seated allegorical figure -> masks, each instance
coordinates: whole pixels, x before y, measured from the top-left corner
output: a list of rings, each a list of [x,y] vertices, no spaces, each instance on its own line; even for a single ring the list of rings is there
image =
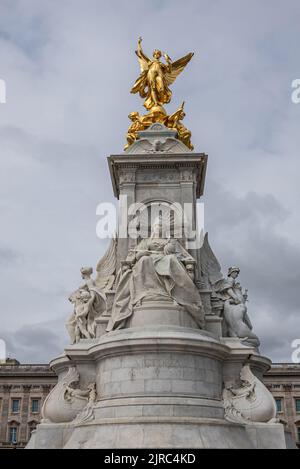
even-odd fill
[[[127,139],[127,143],[124,148],[125,151],[137,138],[138,134],[138,132],[146,129],[153,123],[153,119],[147,115],[144,116],[139,114],[138,112],[131,112],[128,117],[132,122],[128,130],[126,138]]]
[[[108,324],[107,331],[124,327],[126,319],[134,314],[133,307],[141,305],[143,301],[160,301],[168,299],[181,306],[192,316],[200,328],[204,328],[204,315],[199,292],[193,280],[193,276],[189,268],[195,261],[176,239],[166,238],[160,236],[162,225],[161,219],[157,219],[153,226],[151,237],[141,241],[134,250],[128,254],[123,271],[119,276],[111,318]]]
[[[236,281],[236,280],[241,270],[237,267],[229,267],[227,279],[223,279],[214,286],[218,296],[224,301],[223,313],[229,337],[237,337],[244,340],[255,347],[259,347],[260,343],[259,339],[252,329],[253,329],[249,316],[248,317],[246,302],[248,297],[247,290],[243,293],[240,283]]]
[[[191,131],[188,130],[181,121],[183,120],[186,114],[185,115],[184,108],[184,102],[183,102],[179,109],[174,113],[166,118],[165,123],[166,126],[173,129],[176,129],[178,133],[178,138],[191,150],[195,149],[191,142]]]

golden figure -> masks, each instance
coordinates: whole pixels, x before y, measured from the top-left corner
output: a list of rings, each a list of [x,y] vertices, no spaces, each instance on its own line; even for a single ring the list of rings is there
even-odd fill
[[[154,108],[162,108],[163,105],[170,102],[172,93],[169,87],[183,70],[194,54],[190,53],[174,62],[171,59],[166,53],[162,54],[160,50],[154,50],[152,60],[147,57],[143,51],[141,46],[142,38],[139,38],[138,43],[137,54],[141,69],[141,73],[139,77],[136,81],[130,93],[139,93],[142,98],[146,98],[144,105],[148,111]],[[166,64],[160,61],[163,54],[166,61]]]
[[[181,122],[185,116],[183,108],[185,103],[172,115],[168,116],[163,105],[170,102],[172,93],[169,87],[184,69],[194,54],[190,53],[174,62],[171,59],[166,53],[162,54],[160,50],[154,50],[152,59],[148,58],[143,51],[141,46],[142,38],[139,38],[136,52],[141,68],[141,73],[130,92],[133,93],[138,93],[142,98],[146,98],[144,104],[145,108],[149,111],[146,115],[141,115],[137,112],[130,113],[128,117],[132,122],[128,130],[126,138],[127,142],[124,151],[138,138],[138,132],[146,129],[155,122],[159,122],[170,128],[177,130],[178,137],[189,149],[193,150],[193,146],[191,143],[191,133]],[[163,54],[166,64],[160,60]]]
[[[167,127],[177,130],[178,135],[178,139],[182,141],[190,150],[193,150],[194,148],[191,142],[191,133],[184,125],[181,121],[185,118],[184,105],[184,101],[179,109],[171,115],[169,116],[163,112],[157,110],[151,113],[145,115],[141,115],[137,112],[133,112],[129,114],[129,118],[132,122],[128,130],[126,138],[127,138],[127,143],[124,148],[125,151],[137,138],[139,131],[146,130],[149,126],[155,122],[159,122],[163,124]]]
[[[140,131],[144,130],[150,126],[154,121],[147,116],[148,115],[144,116],[141,115],[137,112],[131,112],[128,117],[132,122],[128,130],[126,138],[127,138],[127,143],[124,148],[125,151],[136,139],[138,135],[138,131]]]
[[[174,113],[172,115],[168,116],[165,122],[165,124],[167,127],[176,129],[178,133],[178,138],[191,150],[195,149],[194,148],[191,142],[191,133],[184,125],[181,121],[182,120],[183,120],[186,114],[185,115],[184,108],[184,102],[183,102],[179,109]]]

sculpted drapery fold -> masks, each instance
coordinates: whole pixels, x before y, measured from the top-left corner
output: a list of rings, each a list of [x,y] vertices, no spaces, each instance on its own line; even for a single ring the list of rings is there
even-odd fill
[[[194,262],[189,254],[176,239],[160,238],[158,233],[159,225],[155,225],[151,237],[140,242],[134,251],[130,252],[126,260],[124,270],[120,274],[112,310],[112,316],[109,322],[107,330],[109,331],[117,328],[124,327],[125,322],[134,312],[134,307],[139,306],[144,302],[151,301],[157,302],[171,299],[175,304],[183,307],[193,318],[201,329],[204,325],[204,316],[200,296],[197,288],[185,267],[185,263]]]

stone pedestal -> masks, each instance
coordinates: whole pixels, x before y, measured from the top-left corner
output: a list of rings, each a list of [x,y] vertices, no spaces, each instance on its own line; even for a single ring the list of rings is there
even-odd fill
[[[189,321],[189,314],[170,307],[160,315],[161,324],[150,324],[157,321],[156,312],[150,305],[136,310],[131,327],[106,334],[96,342],[85,340],[67,348],[64,355],[53,361],[51,365],[63,380],[70,366],[76,366],[83,384],[89,380],[95,380],[99,397],[93,409],[93,417],[89,422],[57,424],[41,423],[30,445],[39,448],[149,448],[158,447],[181,448],[250,448],[282,446],[283,430],[280,424],[243,425],[226,421],[222,397],[223,373],[237,374],[247,360],[256,369],[262,372],[268,365],[268,360],[258,355],[251,349],[235,342],[234,346],[220,342],[213,334],[190,327],[185,327],[184,323]]]
[[[222,321],[223,321],[221,317],[212,314],[206,316],[206,330],[218,337],[222,337]]]

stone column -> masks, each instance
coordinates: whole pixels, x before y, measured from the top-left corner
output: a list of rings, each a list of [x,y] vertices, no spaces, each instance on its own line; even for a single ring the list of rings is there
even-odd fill
[[[196,185],[195,183],[196,177],[194,168],[190,167],[184,167],[180,169],[180,176],[181,198],[181,204],[182,208],[185,218],[184,223],[187,222],[189,226],[189,228],[195,232],[197,224],[196,217]],[[198,264],[198,253],[199,249],[191,249],[190,247],[189,251]],[[197,282],[199,276],[198,274],[198,270],[196,267],[195,272],[195,282]],[[188,207],[184,204],[190,204],[193,205],[186,210],[184,210]]]
[[[7,442],[7,426],[9,410],[10,398],[11,385],[3,385],[3,396],[2,409],[2,413],[0,423],[0,441],[5,442]]]
[[[284,411],[286,418],[287,422],[293,422],[294,418],[294,401],[292,393],[292,384],[290,383],[286,383],[288,384],[283,384],[284,392],[284,400],[283,404],[285,408]],[[288,424],[289,429],[292,433],[295,440],[297,440],[297,437],[295,429],[295,425],[290,425]]]
[[[19,442],[23,442],[27,441],[27,426],[29,411],[29,404],[31,385],[23,385],[23,392],[22,405],[20,419],[21,425],[20,423],[19,432]]]
[[[131,205],[135,203],[136,199],[135,197],[136,177],[136,168],[123,168],[119,173],[119,181],[120,199],[122,204],[120,208],[121,213],[119,213],[119,236],[121,236],[118,240],[118,254],[117,258],[119,262],[123,260],[127,257],[128,250],[134,247],[135,241],[128,237],[128,224],[132,217],[127,215]],[[121,221],[123,224],[123,229],[126,223],[127,238],[121,237],[126,233],[122,233],[123,230],[120,225]],[[124,218],[127,221],[124,224]]]

